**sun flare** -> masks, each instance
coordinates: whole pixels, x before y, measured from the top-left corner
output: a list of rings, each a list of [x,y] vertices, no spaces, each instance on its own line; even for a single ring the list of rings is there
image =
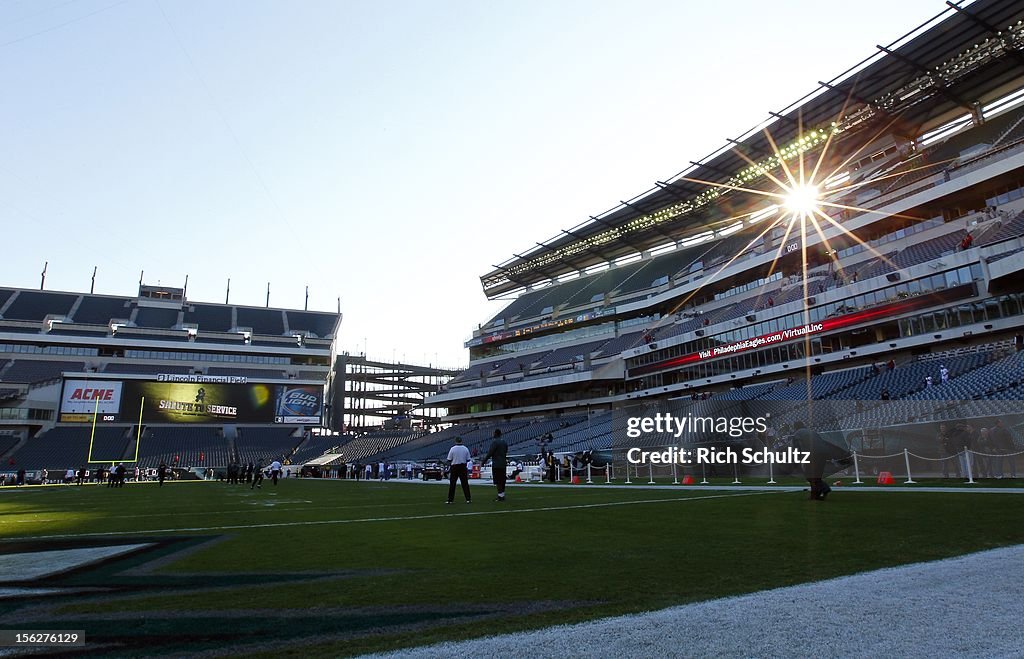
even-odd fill
[[[787,192],[784,201],[784,207],[793,214],[803,216],[812,214],[819,208],[821,200],[820,190],[816,185],[810,184],[802,184],[794,187]]]

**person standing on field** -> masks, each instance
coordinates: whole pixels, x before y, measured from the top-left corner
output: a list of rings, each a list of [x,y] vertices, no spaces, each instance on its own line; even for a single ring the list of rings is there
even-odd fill
[[[263,468],[263,459],[261,458],[254,463],[253,468],[252,479],[250,487],[251,490],[257,488],[261,489],[264,478]]]
[[[460,481],[467,504],[471,503],[471,495],[468,480],[468,464],[471,459],[470,450],[462,444],[462,437],[455,437],[455,443],[448,452],[447,460],[450,464],[449,478],[450,482],[446,504],[453,503],[455,493],[456,481]]]
[[[809,454],[809,461],[803,465],[805,477],[810,485],[810,499],[824,501],[832,489],[824,479],[826,456],[823,447],[824,442],[818,433],[805,426],[803,422],[798,420],[793,425],[795,431],[792,440],[793,446]]]
[[[1002,478],[1004,475],[1004,462],[1009,462],[1010,477],[1015,479],[1017,478],[1014,452],[1015,448],[1014,441],[1009,431],[1003,424],[1001,419],[997,419],[994,426],[990,430],[990,438],[993,450],[1001,455],[993,459],[996,472],[996,478]]]
[[[505,502],[505,494],[507,474],[507,455],[508,447],[506,442],[502,438],[502,434],[500,429],[495,429],[493,435],[493,440],[488,451],[481,460],[480,465],[484,465],[490,459],[492,462],[492,479],[497,490],[496,502]],[[453,492],[448,496],[451,500]]]

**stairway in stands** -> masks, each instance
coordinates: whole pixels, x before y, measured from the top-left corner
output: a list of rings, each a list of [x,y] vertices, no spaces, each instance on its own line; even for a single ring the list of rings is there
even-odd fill
[[[238,435],[238,430],[236,425],[232,424],[227,424],[223,426],[223,435],[225,440],[228,445],[228,454],[232,460],[239,461],[236,442]]]
[[[132,425],[125,431],[127,435],[126,438],[128,440],[126,446],[125,451],[121,458],[124,461],[134,461],[137,454],[137,444],[142,431],[144,431],[144,426]]]

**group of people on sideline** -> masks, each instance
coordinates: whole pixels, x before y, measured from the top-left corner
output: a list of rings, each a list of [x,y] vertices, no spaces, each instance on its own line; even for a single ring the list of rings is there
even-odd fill
[[[942,467],[943,478],[948,478],[954,473],[959,478],[970,476],[977,478],[1003,478],[1008,474],[1010,478],[1016,478],[1016,448],[1012,435],[1000,419],[996,419],[991,427],[982,427],[976,430],[972,424],[966,421],[940,424],[938,441],[944,452]]]

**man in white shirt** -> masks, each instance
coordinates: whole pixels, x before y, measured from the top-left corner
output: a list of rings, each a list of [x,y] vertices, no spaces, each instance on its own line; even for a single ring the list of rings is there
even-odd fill
[[[274,460],[270,466],[271,475],[273,484],[276,486],[281,474],[282,469],[282,465],[280,461]]]
[[[450,481],[448,495],[446,504],[453,503],[456,485],[457,480],[461,481],[461,485],[467,504],[471,503],[471,497],[468,479],[468,464],[472,458],[469,449],[463,445],[461,437],[455,437],[455,443],[448,452],[447,460],[450,464],[450,470],[449,477]]]

